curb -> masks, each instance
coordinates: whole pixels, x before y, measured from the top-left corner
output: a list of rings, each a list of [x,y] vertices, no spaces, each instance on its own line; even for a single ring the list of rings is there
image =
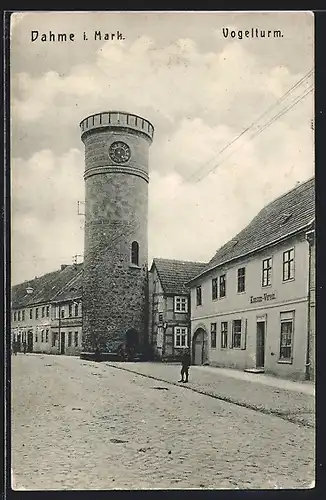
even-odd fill
[[[131,369],[118,366],[106,363],[109,367],[139,375],[143,377],[155,380],[179,387],[181,387],[206,396],[232,404],[252,410],[266,415],[273,416],[302,427],[315,428],[315,425],[309,422],[305,421],[299,421],[295,418],[291,417],[287,412],[282,412],[278,410],[273,410],[267,409],[263,407],[248,403],[239,401],[235,399],[226,396],[218,395],[216,393],[195,388],[190,386],[184,385],[180,385],[179,383],[168,381],[164,379],[151,375],[147,375]]]

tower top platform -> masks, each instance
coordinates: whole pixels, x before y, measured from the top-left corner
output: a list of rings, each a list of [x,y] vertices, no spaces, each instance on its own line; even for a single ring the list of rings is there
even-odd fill
[[[154,132],[154,127],[148,120],[132,113],[121,111],[104,111],[88,116],[80,122],[81,138],[83,139],[84,134],[93,131],[110,128],[115,129],[129,129],[134,132],[144,134],[152,143]]]

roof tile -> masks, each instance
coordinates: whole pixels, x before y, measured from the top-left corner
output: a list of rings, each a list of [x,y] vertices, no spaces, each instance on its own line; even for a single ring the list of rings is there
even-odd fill
[[[220,265],[250,253],[261,248],[268,246],[297,231],[307,226],[314,220],[315,214],[315,179],[313,178],[297,186],[288,192],[277,198],[263,208],[245,228],[241,231],[231,240],[218,249],[215,255],[201,271],[197,273],[196,277]]]
[[[206,265],[206,263],[168,259],[154,258],[152,267],[155,264],[160,280],[161,284],[165,293],[170,294],[185,294],[189,293],[189,289],[184,284],[202,271]]]

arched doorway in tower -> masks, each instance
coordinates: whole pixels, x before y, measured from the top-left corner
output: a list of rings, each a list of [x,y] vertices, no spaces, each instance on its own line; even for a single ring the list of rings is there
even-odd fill
[[[131,360],[135,357],[137,350],[139,342],[139,337],[138,332],[136,329],[132,328],[126,332],[125,343],[125,349],[128,359]]]
[[[199,327],[195,332],[193,337],[192,346],[192,357],[194,365],[202,365],[208,363],[208,335],[205,329]]]

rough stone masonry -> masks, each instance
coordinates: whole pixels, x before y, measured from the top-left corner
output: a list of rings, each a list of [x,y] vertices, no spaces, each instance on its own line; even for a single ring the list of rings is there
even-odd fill
[[[83,351],[94,352],[97,348],[102,352],[116,352],[119,345],[129,343],[140,346],[145,343],[147,334],[148,308],[148,240],[147,234],[148,214],[148,165],[149,147],[153,139],[154,129],[151,123],[141,117],[128,113],[111,111],[89,116],[80,123],[81,138],[85,146],[85,238],[83,292]]]

